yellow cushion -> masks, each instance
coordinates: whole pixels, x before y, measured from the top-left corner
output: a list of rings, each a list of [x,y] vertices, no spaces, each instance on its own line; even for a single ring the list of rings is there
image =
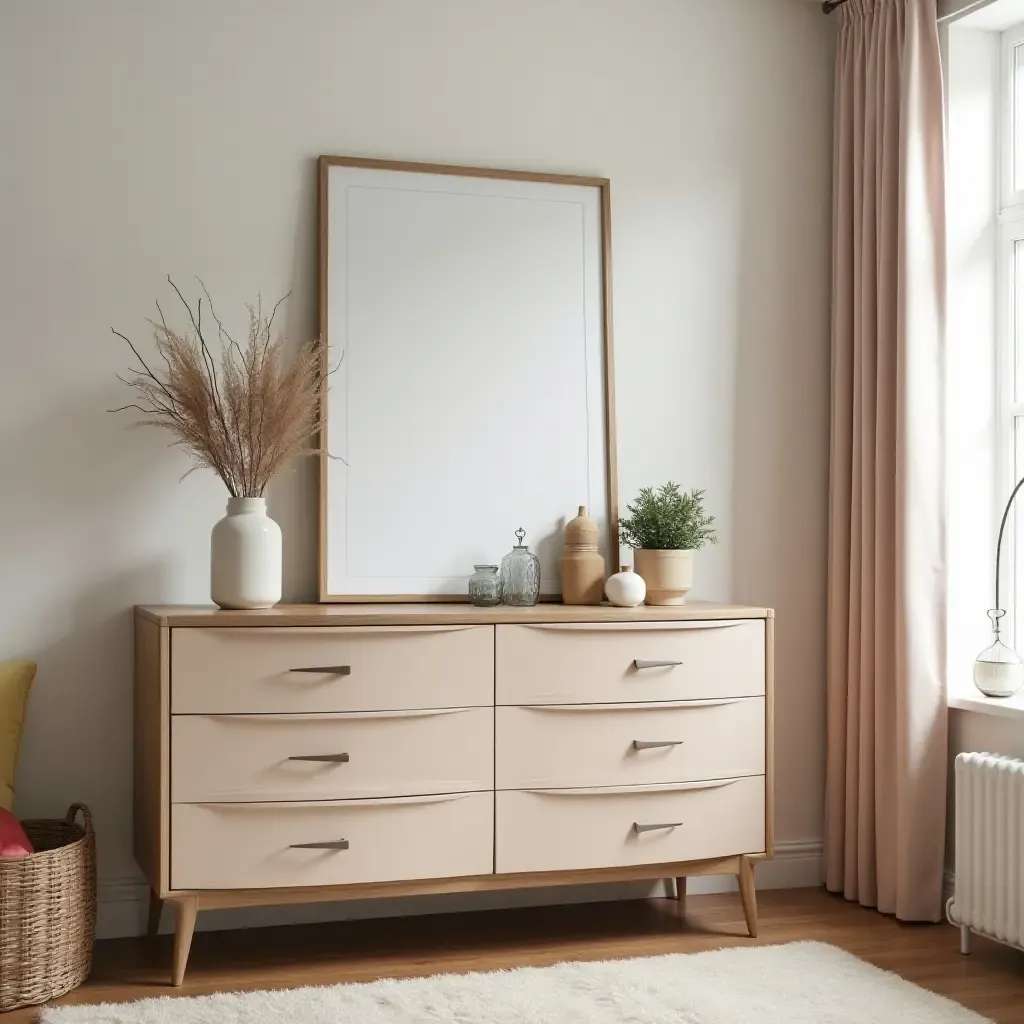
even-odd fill
[[[0,807],[11,811],[14,797],[14,776],[29,690],[36,673],[36,664],[29,661],[0,661]]]

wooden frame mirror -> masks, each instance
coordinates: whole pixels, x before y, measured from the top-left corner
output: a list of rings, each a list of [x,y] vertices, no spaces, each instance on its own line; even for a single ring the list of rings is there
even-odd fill
[[[542,562],[541,598],[558,599],[562,527],[585,504],[601,525],[606,566],[615,572],[618,558],[611,323],[609,183],[607,179],[324,156],[319,159],[320,275],[319,307],[323,358],[330,373],[322,400],[319,591],[321,601],[465,600],[474,563],[497,563],[513,544],[518,526]]]

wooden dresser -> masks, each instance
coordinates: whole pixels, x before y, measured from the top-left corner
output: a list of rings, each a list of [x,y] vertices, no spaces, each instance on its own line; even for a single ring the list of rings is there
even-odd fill
[[[687,875],[736,873],[751,935],[757,932],[752,862],[772,855],[772,696],[774,617],[769,609],[698,604],[675,608],[570,607],[552,604],[526,608],[380,604],[289,606],[251,613],[184,607],[137,607],[135,630],[134,849],[152,890],[150,930],[156,929],[164,900],[178,907],[172,981],[181,984],[199,909],[672,877],[681,898]]]

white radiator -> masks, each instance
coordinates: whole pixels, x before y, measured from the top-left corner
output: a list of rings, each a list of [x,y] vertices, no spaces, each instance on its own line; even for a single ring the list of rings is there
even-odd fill
[[[955,760],[955,875],[954,895],[947,904],[947,918],[961,928],[961,953],[968,953],[971,931],[1016,947],[1024,947],[1024,761],[987,753],[961,753]]]

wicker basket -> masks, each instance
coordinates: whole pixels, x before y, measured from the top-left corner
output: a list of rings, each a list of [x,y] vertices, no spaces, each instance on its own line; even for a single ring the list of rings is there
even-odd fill
[[[83,803],[72,804],[64,820],[26,820],[22,824],[37,853],[23,858],[0,858],[0,1011],[41,1003],[64,994],[80,985],[90,973],[96,914],[95,840],[91,815]],[[80,810],[85,827],[74,821]]]

